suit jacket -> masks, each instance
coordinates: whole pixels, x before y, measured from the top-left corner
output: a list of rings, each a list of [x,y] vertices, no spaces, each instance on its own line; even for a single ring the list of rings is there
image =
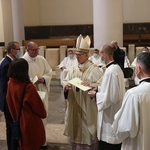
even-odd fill
[[[7,87],[7,83],[9,79],[9,77],[7,75],[8,69],[10,64],[12,60],[11,60],[7,55],[1,63],[0,68],[0,110],[3,111],[4,111],[4,107],[6,100]]]
[[[123,50],[118,47],[114,52],[114,56],[113,57],[115,62],[120,66],[123,71],[124,67],[125,54],[124,50]]]

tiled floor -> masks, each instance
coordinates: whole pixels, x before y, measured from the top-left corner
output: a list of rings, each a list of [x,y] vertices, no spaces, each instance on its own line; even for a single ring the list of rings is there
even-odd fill
[[[62,88],[60,85],[59,80],[54,80],[53,78],[51,85],[51,89],[49,97],[49,115],[47,119],[48,123],[46,126],[46,134],[48,146],[48,150],[70,150],[67,137],[63,135],[64,125],[64,121],[65,105],[65,101],[64,101]],[[6,142],[5,127],[5,121],[2,113],[0,113],[0,150],[7,150]]]

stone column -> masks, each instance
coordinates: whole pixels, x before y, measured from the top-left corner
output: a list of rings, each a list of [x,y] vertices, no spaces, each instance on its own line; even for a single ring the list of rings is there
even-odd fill
[[[20,44],[21,46],[22,44],[22,40],[26,39],[25,38],[24,33],[24,26],[23,11],[23,0],[11,0],[12,11],[12,15],[13,29],[14,40],[19,42]]]
[[[2,9],[2,4],[0,0],[0,42],[4,42],[4,33],[3,22]]]
[[[94,37],[94,46],[95,48],[99,48],[103,46],[105,44],[110,44],[111,41],[114,40],[118,42],[119,46],[122,46],[123,44],[123,0],[93,0],[93,19]]]

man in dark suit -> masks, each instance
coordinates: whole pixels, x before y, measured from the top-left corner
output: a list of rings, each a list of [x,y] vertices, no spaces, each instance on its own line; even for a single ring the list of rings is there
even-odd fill
[[[116,41],[112,41],[111,44],[114,50],[114,56],[113,57],[115,62],[120,66],[122,70],[124,70],[124,66],[125,54],[124,50],[120,49],[117,42]]]
[[[7,54],[1,63],[0,68],[0,109],[3,113],[4,111],[4,115],[6,122],[6,132],[7,142],[8,150],[12,150],[11,147],[11,125],[12,121],[13,121],[8,108],[6,100],[7,87],[7,83],[9,79],[8,75],[7,77],[7,72],[10,64],[12,60],[18,57],[19,57],[20,50],[20,46],[18,42],[14,41],[10,42],[9,42],[7,46]]]

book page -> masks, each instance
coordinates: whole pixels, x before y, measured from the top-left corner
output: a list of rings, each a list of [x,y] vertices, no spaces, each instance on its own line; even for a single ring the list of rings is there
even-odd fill
[[[46,93],[47,92],[37,91],[39,95],[42,100],[43,101],[45,97]]]
[[[86,91],[90,89],[91,89],[91,87],[85,86],[80,83],[84,82],[80,79],[76,77],[71,80],[67,82],[75,86],[84,91]]]
[[[34,84],[35,84],[38,79],[38,77],[36,76],[30,81]]]

